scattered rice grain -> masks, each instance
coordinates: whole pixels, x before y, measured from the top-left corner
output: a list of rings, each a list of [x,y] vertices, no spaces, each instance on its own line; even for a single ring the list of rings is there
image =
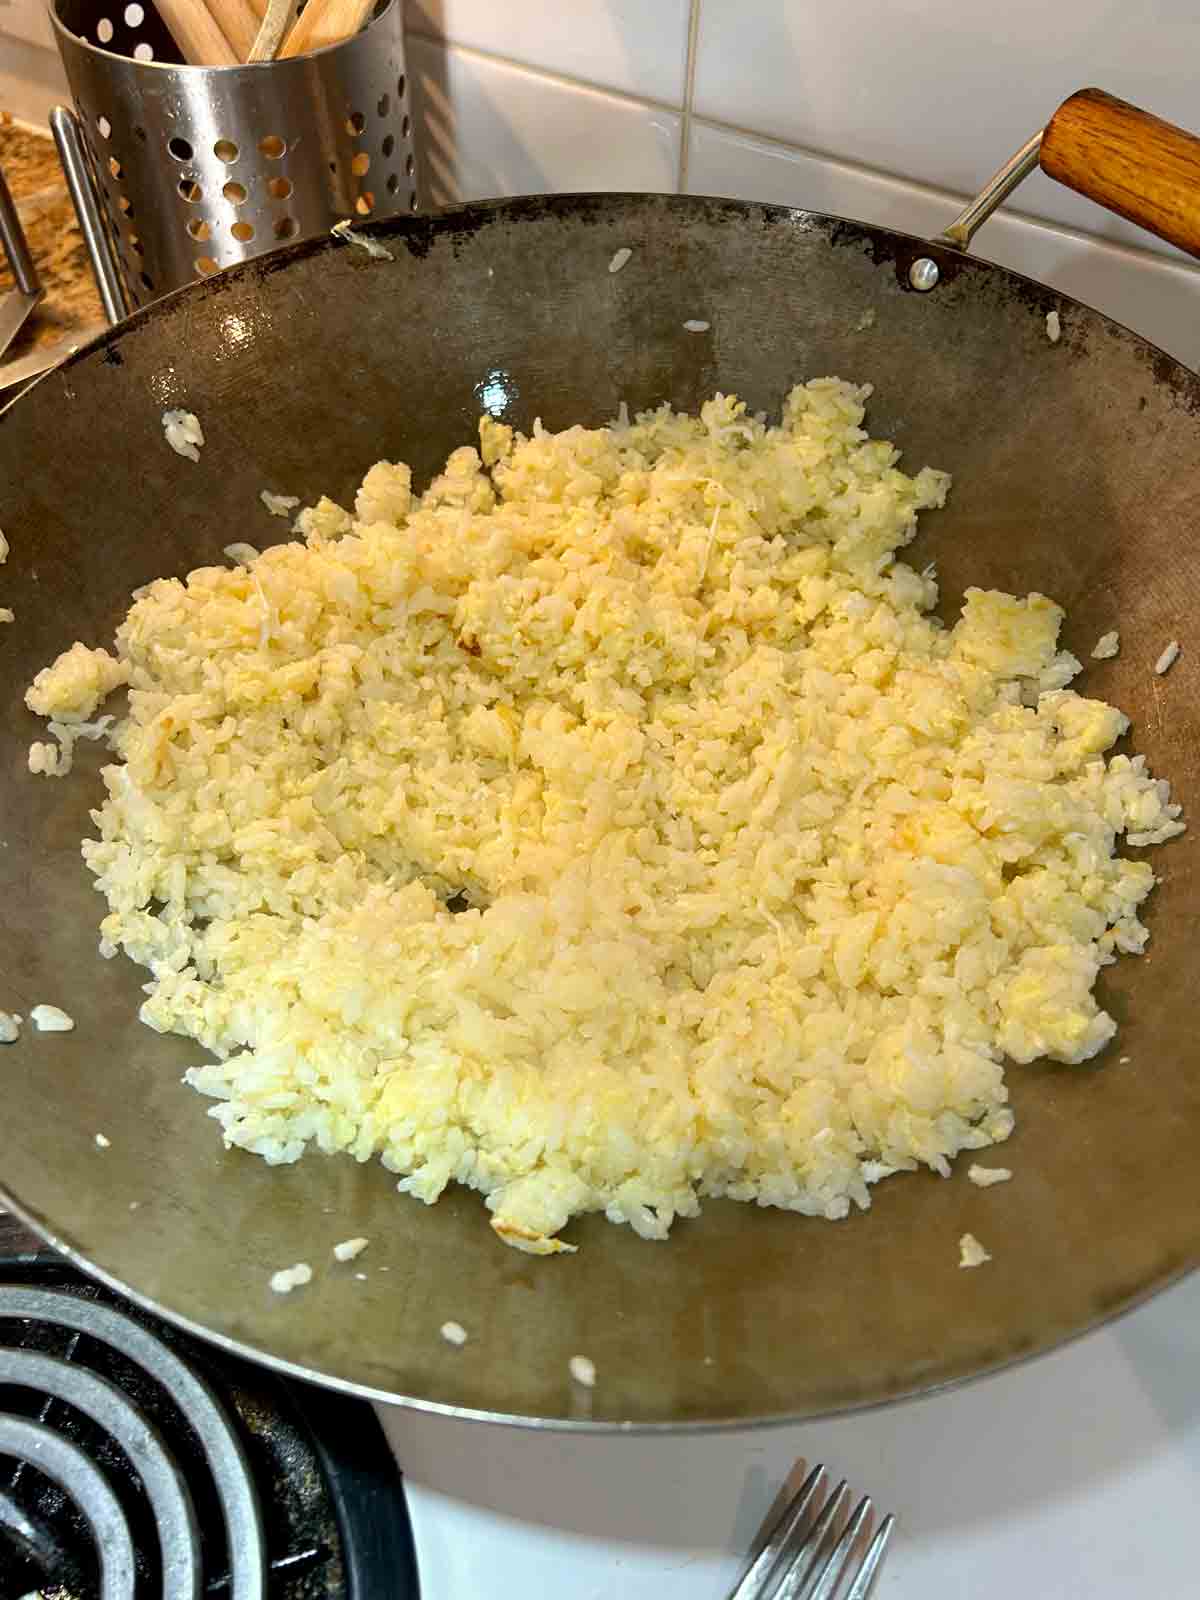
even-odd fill
[[[964,1233],[959,1240],[960,1255],[959,1268],[975,1268],[991,1260],[991,1255],[971,1233]]]
[[[333,1254],[339,1262],[347,1262],[355,1259],[367,1248],[369,1241],[366,1237],[355,1237],[336,1244],[333,1249]]]
[[[273,516],[284,518],[288,517],[291,511],[300,505],[300,497],[273,493],[271,490],[262,489],[259,498],[269,513]]]
[[[1102,635],[1098,640],[1091,653],[1092,658],[1098,660],[1109,659],[1118,656],[1120,645],[1120,638],[1118,630],[1113,630]]]
[[[622,247],[615,252],[609,263],[608,270],[611,275],[617,273],[630,261],[633,251],[628,247]]]
[[[165,411],[162,415],[162,422],[167,442],[176,453],[194,462],[199,462],[199,448],[205,444],[205,436],[196,414],[180,409]]]
[[[974,1234],[963,1234],[958,1243],[958,1267],[980,1267],[991,1258]]]
[[[1055,344],[1060,341],[1062,331],[1060,315],[1055,309],[1047,314],[1045,322],[1047,337],[1051,343]]]
[[[275,1271],[270,1280],[270,1287],[276,1294],[289,1294],[294,1288],[306,1285],[312,1280],[312,1270],[309,1264],[302,1262],[291,1267]]]
[[[468,1335],[464,1327],[456,1321],[447,1321],[442,1324],[440,1331],[442,1338],[450,1344],[460,1347],[467,1342]]]
[[[73,1030],[75,1026],[73,1018],[56,1005],[40,1004],[32,1008],[30,1015],[36,1029],[43,1032],[64,1032]]]
[[[354,229],[349,219],[345,219],[333,225],[331,232],[334,236],[362,249],[374,259],[395,260],[393,253],[379,241]]]
[[[968,1170],[968,1178],[975,1185],[981,1188],[987,1188],[1012,1180],[1012,1170],[1002,1167],[989,1168],[978,1164],[972,1164]]]
[[[1155,673],[1161,676],[1168,672],[1179,657],[1181,652],[1181,647],[1178,641],[1172,640],[1164,649],[1155,663],[1154,669]]]
[[[594,1364],[589,1358],[579,1355],[572,1356],[568,1364],[571,1377],[576,1382],[582,1386],[590,1389],[594,1387],[596,1380],[596,1368]]]

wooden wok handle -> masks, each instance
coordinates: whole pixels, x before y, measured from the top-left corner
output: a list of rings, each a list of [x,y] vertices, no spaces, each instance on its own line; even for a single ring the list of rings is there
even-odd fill
[[[1194,256],[1200,257],[1200,138],[1099,89],[1087,88],[1073,95],[1061,105],[1043,132],[1039,161],[1042,169],[1051,177]]]

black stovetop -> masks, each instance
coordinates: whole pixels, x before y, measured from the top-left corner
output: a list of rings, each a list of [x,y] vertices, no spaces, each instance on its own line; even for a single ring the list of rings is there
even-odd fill
[[[106,1600],[109,1593],[139,1600],[263,1597],[267,1600],[417,1600],[414,1551],[400,1475],[373,1409],[364,1402],[285,1378],[192,1339],[82,1276],[6,1215],[0,1215],[0,1600],[17,1600],[37,1590],[67,1600]]]

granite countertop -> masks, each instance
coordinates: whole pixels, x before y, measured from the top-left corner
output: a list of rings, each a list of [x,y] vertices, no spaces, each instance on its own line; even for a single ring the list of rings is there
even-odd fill
[[[104,317],[79,227],[51,137],[17,124],[9,113],[0,110],[0,162],[46,294],[0,362],[17,360],[75,334],[87,338],[104,325]],[[0,250],[0,296],[13,287],[12,275]]]

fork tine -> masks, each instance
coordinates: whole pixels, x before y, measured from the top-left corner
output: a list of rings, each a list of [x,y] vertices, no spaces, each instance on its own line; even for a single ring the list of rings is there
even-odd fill
[[[768,1583],[775,1570],[786,1557],[790,1557],[802,1544],[806,1533],[805,1520],[813,1501],[823,1484],[824,1466],[818,1463],[810,1472],[791,1500],[785,1504],[771,1528],[764,1546],[727,1600],[764,1600],[769,1591]]]
[[[809,1533],[799,1546],[790,1569],[786,1573],[778,1587],[771,1593],[771,1600],[799,1600],[806,1592],[819,1563],[830,1531],[849,1493],[847,1482],[843,1479],[831,1495]]]
[[[855,1547],[873,1512],[871,1498],[863,1496],[859,1502],[823,1568],[808,1600],[833,1600],[841,1580],[848,1572]]]
[[[895,1516],[889,1514],[881,1523],[867,1551],[860,1569],[850,1589],[844,1600],[867,1600],[873,1586],[875,1577],[882,1562],[895,1522]]]

